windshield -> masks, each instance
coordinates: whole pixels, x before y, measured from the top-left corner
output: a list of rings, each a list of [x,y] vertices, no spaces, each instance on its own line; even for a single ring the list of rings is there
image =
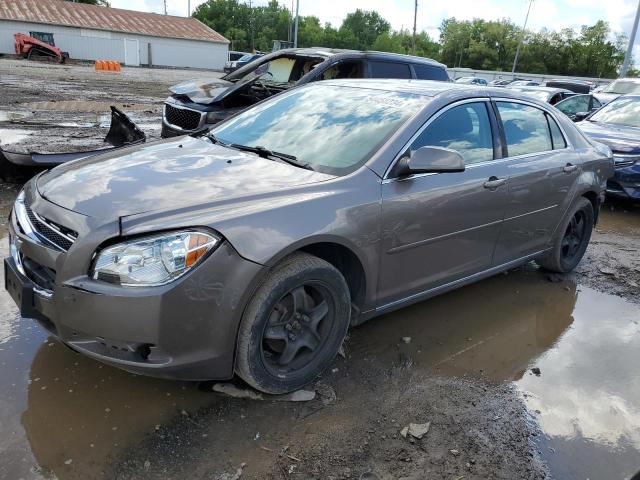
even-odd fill
[[[347,86],[325,85],[319,84],[292,90],[274,97],[226,121],[210,132],[222,143],[264,147],[269,150],[297,157],[298,162],[308,165],[315,170],[335,175],[347,174],[359,167],[407,120],[414,115],[430,100],[426,97],[402,92],[394,92]]]
[[[603,107],[591,116],[589,120],[594,122],[611,124],[634,127],[640,127],[640,97],[629,97],[627,98],[620,98],[613,101]]]
[[[252,57],[253,59],[254,54],[248,54],[243,56],[237,61],[242,62],[244,62],[249,61]]]
[[[602,93],[625,94],[633,94],[640,93],[640,83],[627,80],[616,80],[611,83],[605,87],[601,91]]]
[[[262,59],[247,63],[246,65],[225,77],[226,80],[243,82],[254,78],[260,75],[263,82],[274,84],[288,84],[297,82],[303,76],[308,73],[318,64],[325,60],[323,57],[297,56],[282,56],[274,58],[270,61],[266,62]]]

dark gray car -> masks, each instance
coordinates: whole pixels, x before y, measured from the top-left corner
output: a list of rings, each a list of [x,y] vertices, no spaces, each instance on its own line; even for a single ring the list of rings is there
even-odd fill
[[[549,270],[566,273],[576,266],[585,251],[613,165],[610,150],[585,138],[569,119],[549,105],[509,90],[421,81],[381,80],[344,80],[313,83],[278,95],[219,124],[206,138],[181,137],[65,164],[28,182],[17,199],[10,220],[11,257],[5,260],[6,286],[25,317],[33,318],[72,349],[132,372],[189,380],[227,379],[236,374],[264,392],[286,392],[311,382],[335,358],[349,326],[533,260]]]

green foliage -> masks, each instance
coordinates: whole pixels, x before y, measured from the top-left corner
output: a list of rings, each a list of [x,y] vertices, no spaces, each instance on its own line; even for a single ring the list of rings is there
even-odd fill
[[[623,61],[626,39],[622,34],[611,40],[612,33],[607,23],[600,21],[591,26],[583,26],[579,32],[569,29],[558,31],[524,32],[508,19],[489,21],[478,19],[464,22],[451,17],[441,22],[439,42],[431,39],[425,31],[416,34],[415,55],[436,59],[452,67],[463,67],[488,70],[511,71],[518,43],[523,40],[517,70],[521,72],[598,77],[614,77]],[[195,10],[193,16],[231,40],[231,50],[249,51],[254,50],[271,51],[273,39],[287,40],[294,21],[287,7],[273,0],[266,6],[249,7],[248,3],[237,0],[208,0]],[[414,54],[412,33],[407,30],[393,31],[389,22],[376,12],[358,9],[346,16],[339,29],[327,23],[323,25],[316,16],[302,16],[299,20],[298,46],[303,47],[326,47],[362,50],[373,50],[409,54]],[[103,2],[106,0],[84,0],[88,3]]]

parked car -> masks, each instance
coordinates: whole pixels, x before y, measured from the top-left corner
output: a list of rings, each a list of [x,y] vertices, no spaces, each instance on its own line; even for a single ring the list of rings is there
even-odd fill
[[[577,94],[564,99],[555,104],[555,107],[564,113],[574,121],[579,121],[584,119],[592,112],[598,109],[602,106],[601,102],[592,94]]]
[[[636,78],[624,78],[622,79],[618,79],[613,81],[595,93],[596,96],[601,103],[605,104],[617,98],[622,95],[633,95],[640,94],[640,79]]]
[[[313,81],[344,78],[408,78],[450,81],[445,65],[422,57],[378,52],[365,52],[320,48],[283,49],[264,56],[222,78],[204,82],[186,82],[171,88],[172,95],[165,101],[161,135],[166,138],[172,136],[205,132],[221,120],[275,94]]]
[[[497,87],[504,87],[511,83],[513,81],[511,80],[499,79],[495,79],[491,81],[490,81],[488,85],[490,86]]]
[[[540,86],[540,83],[538,82],[533,81],[529,80],[514,80],[508,85],[513,86]]]
[[[466,84],[485,86],[489,85],[488,84],[488,83],[485,79],[477,77],[460,77],[455,80],[455,83]]]
[[[574,95],[571,91],[564,89],[536,86],[514,86],[515,82],[507,86],[508,89],[518,91],[544,102],[554,105],[564,99]]]
[[[230,73],[244,66],[254,60],[263,56],[264,54],[256,53],[254,54],[247,54],[241,57],[237,60],[231,61],[226,62],[224,68],[224,72]]]
[[[227,61],[229,62],[238,60],[242,57],[251,53],[248,52],[234,51],[229,50],[231,51],[228,51],[228,57]]]
[[[597,141],[611,148],[615,164],[615,175],[608,181],[606,193],[610,196],[634,200],[640,200],[640,94],[630,96],[622,96],[612,101],[580,122],[575,123],[585,134]]]
[[[98,360],[137,373],[190,380],[229,379],[235,372],[253,387],[272,394],[294,390],[310,382],[329,365],[341,347],[349,326],[533,260],[552,272],[570,272],[584,255],[613,164],[609,148],[588,141],[567,117],[548,105],[514,91],[438,82],[357,79],[314,82],[273,97],[217,125],[209,134],[131,147],[123,152],[68,163],[31,179],[17,197],[9,222],[11,256],[5,260],[5,287],[19,306],[22,316],[38,320],[47,331],[73,349]]]
[[[582,94],[589,94],[591,91],[593,85],[589,82],[581,80],[565,79],[553,79],[545,82],[545,86],[553,88],[559,88],[569,90],[575,93]]]

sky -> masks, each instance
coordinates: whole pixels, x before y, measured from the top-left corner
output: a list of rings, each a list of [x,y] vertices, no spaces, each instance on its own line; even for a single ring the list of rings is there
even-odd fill
[[[556,30],[563,28],[578,28],[582,25],[591,25],[600,19],[607,20],[614,32],[630,32],[633,22],[638,0],[534,0],[527,27],[536,31],[545,27]],[[436,40],[439,35],[438,27],[443,19],[453,17],[462,20],[477,18],[488,20],[508,18],[520,26],[524,21],[529,0],[419,0],[417,26],[419,30],[425,30]],[[329,22],[338,28],[345,16],[358,8],[377,11],[392,24],[393,29],[412,28],[414,0],[300,0],[300,15],[313,15],[319,17],[322,23]],[[112,7],[132,9],[159,13],[163,13],[163,0],[110,0]],[[168,14],[187,15],[188,0],[166,0]],[[636,59],[640,58],[640,34],[636,40],[634,52]],[[252,0],[254,5],[266,5],[269,0]],[[205,0],[191,0],[192,10]]]

